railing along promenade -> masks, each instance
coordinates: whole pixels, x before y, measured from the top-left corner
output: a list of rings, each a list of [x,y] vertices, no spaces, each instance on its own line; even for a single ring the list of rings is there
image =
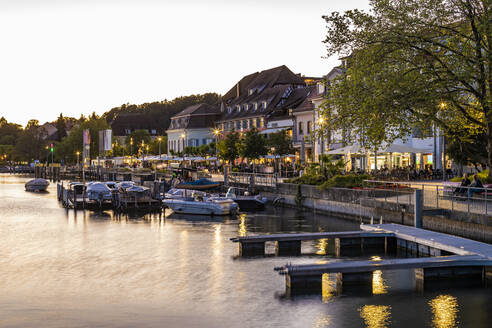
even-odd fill
[[[421,190],[423,195],[423,205],[425,210],[439,210],[447,212],[462,212],[486,215],[492,215],[492,188],[461,187],[458,183],[445,182],[439,183],[416,182],[402,181],[388,181],[366,180],[366,187],[369,191],[366,195],[366,199],[392,204],[414,206],[414,191],[417,189]],[[389,196],[385,193],[379,194],[376,192],[383,190],[391,190],[393,195]],[[468,190],[475,190],[468,198]]]

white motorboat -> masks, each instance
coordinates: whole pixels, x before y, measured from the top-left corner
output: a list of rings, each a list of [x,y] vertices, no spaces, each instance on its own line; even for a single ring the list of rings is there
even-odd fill
[[[241,211],[259,211],[264,210],[267,202],[267,198],[260,195],[250,195],[249,192],[243,190],[241,195],[241,188],[230,187],[227,192],[225,196],[231,199],[237,203]]]
[[[164,204],[170,208],[176,213],[181,214],[210,215],[232,215],[236,213],[237,209],[237,204],[233,201],[231,199],[218,197],[204,197],[201,195],[194,195],[194,197],[188,197],[165,199]]]
[[[35,192],[42,192],[46,191],[48,186],[49,186],[49,181],[45,179],[39,178],[38,179],[34,179],[29,181],[25,184],[25,189],[26,191]]]

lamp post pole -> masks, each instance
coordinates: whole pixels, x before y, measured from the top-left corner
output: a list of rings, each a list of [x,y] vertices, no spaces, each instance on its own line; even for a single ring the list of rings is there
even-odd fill
[[[162,138],[160,137],[158,138],[159,144],[159,160],[161,157],[161,144]]]

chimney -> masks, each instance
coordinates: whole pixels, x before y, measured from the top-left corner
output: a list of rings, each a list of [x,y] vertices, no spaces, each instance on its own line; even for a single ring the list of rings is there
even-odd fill
[[[236,98],[239,98],[240,94],[240,83],[238,82],[236,86]]]

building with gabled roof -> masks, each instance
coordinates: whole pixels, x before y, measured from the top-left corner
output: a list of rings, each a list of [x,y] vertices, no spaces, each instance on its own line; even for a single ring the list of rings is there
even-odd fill
[[[231,130],[242,131],[248,130],[253,127],[261,130],[265,129],[267,120],[277,115],[285,114],[286,111],[293,106],[297,106],[302,100],[298,98],[304,93],[295,90],[305,87],[306,83],[300,75],[294,73],[284,65],[274,68],[250,74],[244,77],[238,82],[223,96],[220,110],[222,115],[215,126],[226,133]]]
[[[172,151],[175,153],[183,152],[185,147],[196,147],[208,144],[214,141],[215,137],[213,130],[215,122],[220,116],[220,112],[219,107],[202,103],[202,104],[193,105],[186,108],[182,111],[171,117],[169,128],[166,131],[168,138],[168,155]]]

